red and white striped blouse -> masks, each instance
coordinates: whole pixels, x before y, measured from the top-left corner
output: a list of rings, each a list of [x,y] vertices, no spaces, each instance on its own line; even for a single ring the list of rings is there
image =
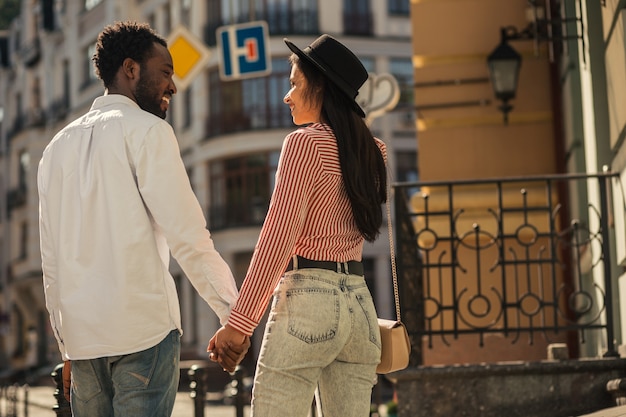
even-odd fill
[[[294,254],[313,260],[338,261],[361,260],[364,239],[354,221],[349,200],[344,188],[335,136],[327,124],[315,123],[290,133],[284,141],[277,169],[275,186],[265,221],[236,304],[231,313],[228,323],[239,331],[251,335],[261,319],[277,284]],[[380,139],[375,139],[386,161],[386,146]]]

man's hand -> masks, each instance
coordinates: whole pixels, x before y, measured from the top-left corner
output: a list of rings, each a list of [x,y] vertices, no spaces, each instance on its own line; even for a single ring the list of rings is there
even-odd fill
[[[234,372],[236,367],[243,359],[248,351],[251,344],[250,339],[247,335],[241,345],[235,345],[227,344],[227,346],[219,351],[220,352],[217,357],[217,361],[223,369],[229,372]]]
[[[71,379],[71,361],[67,360],[69,361],[64,361],[62,372],[63,391],[65,399],[70,402]]]
[[[240,332],[228,325],[226,325],[217,331],[210,341],[207,350],[209,353],[209,358],[213,361],[218,363],[226,372],[234,372],[235,368],[244,358],[251,344],[250,337]]]

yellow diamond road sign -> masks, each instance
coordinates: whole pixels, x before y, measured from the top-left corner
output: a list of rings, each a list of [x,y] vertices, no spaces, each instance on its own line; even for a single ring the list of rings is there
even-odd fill
[[[170,53],[172,57],[174,66],[174,80],[178,90],[184,90],[202,70],[205,66],[210,57],[210,51],[196,36],[183,26],[179,26],[170,34],[167,40]]]

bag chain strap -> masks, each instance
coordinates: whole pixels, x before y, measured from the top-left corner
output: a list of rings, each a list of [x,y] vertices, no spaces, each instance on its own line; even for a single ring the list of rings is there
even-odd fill
[[[397,278],[396,265],[395,252],[393,240],[393,236],[391,216],[390,201],[390,185],[388,185],[387,192],[386,208],[387,212],[387,219],[389,239],[392,271],[393,285],[395,304],[397,321],[401,321],[399,294]]]

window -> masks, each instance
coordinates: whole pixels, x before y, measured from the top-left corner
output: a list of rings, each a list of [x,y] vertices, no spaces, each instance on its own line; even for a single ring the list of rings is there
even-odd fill
[[[162,36],[167,36],[170,32],[171,31],[172,19],[170,5],[169,3],[165,3],[163,7],[163,27],[161,31]]]
[[[18,185],[20,189],[26,189],[28,182],[28,178],[27,178],[30,168],[30,154],[24,150],[19,153],[19,162],[18,181]]]
[[[390,15],[403,15],[408,16],[410,12],[409,4],[411,0],[388,0],[388,11]]]
[[[216,230],[231,227],[261,225],[265,217],[274,185],[274,179],[278,162],[280,151],[272,151],[263,153],[255,153],[211,162],[209,170],[210,174],[210,193],[211,197],[209,219],[209,229]]]
[[[223,13],[222,17],[223,21],[237,23],[247,22],[256,19],[254,15],[256,8],[251,9],[250,7],[253,1],[249,0],[221,0],[222,5],[221,9]]]
[[[20,224],[19,256],[19,260],[24,260],[27,258],[28,250],[27,252],[28,242],[28,222],[24,222]]]
[[[344,0],[344,14],[343,18],[344,24],[344,31],[346,34],[361,35],[371,35],[373,32],[373,20],[370,8],[369,0]]]
[[[25,123],[24,111],[23,106],[22,94],[18,92],[15,96],[15,124],[14,129],[17,131],[22,129]]]
[[[34,108],[41,108],[41,90],[40,81],[39,77],[35,77],[33,80],[32,88],[31,93],[31,106]]]
[[[289,89],[289,76],[290,66],[286,59],[277,59],[272,61],[272,75],[267,77],[247,79],[242,82],[243,89],[246,93],[246,100],[243,101],[244,108],[244,112],[250,116],[250,128],[255,129],[291,126],[292,122],[288,106],[283,101],[284,96]]]
[[[209,46],[215,45],[215,29],[220,26],[257,20],[263,20],[267,22],[271,35],[284,34],[315,34],[319,33],[318,19],[319,21],[318,2],[307,0],[209,0],[207,7],[208,18],[207,23],[207,29],[205,33],[205,40]]]
[[[319,33],[318,22],[318,6],[316,2],[305,0],[269,0],[265,2],[257,1],[257,18],[268,21],[269,30],[271,34],[315,34]]]
[[[42,0],[41,3],[42,20],[43,28],[47,31],[51,31],[55,30],[56,26],[55,21],[55,5],[53,0]]]
[[[413,96],[414,90],[413,86],[414,82],[414,69],[410,58],[392,58],[389,63],[391,74],[397,79],[400,90],[400,98],[398,106],[414,106],[414,100]]]
[[[9,66],[9,39],[6,37],[0,37],[0,66],[4,68],[8,68]]]
[[[70,73],[70,62],[66,58],[63,62],[63,89],[62,93],[64,109],[69,109],[70,105],[71,90]]]
[[[219,77],[218,69],[209,72],[209,114],[207,122],[207,136],[213,136],[228,133],[232,133],[249,129],[248,115],[243,113],[242,100],[241,81],[222,82]]]
[[[191,25],[191,11],[192,1],[190,0],[182,0],[180,6],[181,10],[180,15],[181,24],[188,27]]]
[[[272,72],[269,76],[224,82],[220,80],[218,70],[214,70],[209,73],[209,116],[207,120],[207,136],[211,137],[217,135],[253,129],[262,129],[293,126],[288,106],[283,103],[283,98],[289,88],[289,64],[285,58],[272,60]]]
[[[395,153],[396,163],[396,180],[399,182],[415,182],[419,181],[419,174],[417,164],[417,151],[399,151]],[[410,189],[407,189],[407,195],[411,195],[419,191],[419,188],[415,187],[411,187]]]
[[[65,117],[70,106],[70,90],[71,86],[70,81],[70,63],[68,59],[64,59],[61,64],[61,71],[60,86],[55,87],[54,100],[48,104],[48,116],[55,120]]]
[[[396,171],[397,181],[402,182],[411,182],[418,181],[417,160],[417,151],[400,151],[396,153]]]
[[[221,5],[220,0],[207,0],[206,9],[206,24],[204,32],[204,39],[205,43],[209,46],[214,46],[217,44],[216,33],[216,29],[224,24],[225,22],[221,16]]]
[[[190,85],[185,91],[183,97],[184,104],[183,113],[183,126],[182,124],[183,129],[189,128],[192,124],[193,102],[193,98],[192,89]]]
[[[98,79],[95,73],[92,58],[95,53],[95,42],[87,47],[84,51],[84,69],[83,67],[84,72],[83,81],[84,79],[83,87],[86,87],[94,82]]]

